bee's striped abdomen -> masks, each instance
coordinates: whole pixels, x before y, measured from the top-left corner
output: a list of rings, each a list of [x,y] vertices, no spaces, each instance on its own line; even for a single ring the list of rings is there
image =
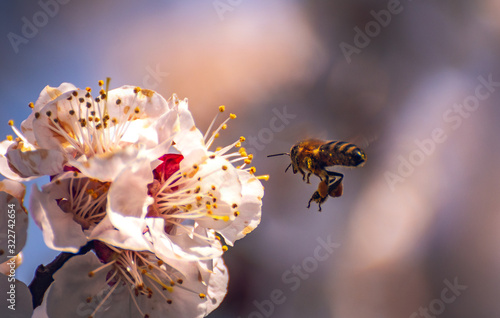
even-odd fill
[[[366,161],[366,155],[362,149],[353,144],[347,142],[341,141],[330,141],[320,146],[319,150],[321,154],[322,158],[326,164],[325,166],[341,165],[346,166],[358,166],[362,164]]]

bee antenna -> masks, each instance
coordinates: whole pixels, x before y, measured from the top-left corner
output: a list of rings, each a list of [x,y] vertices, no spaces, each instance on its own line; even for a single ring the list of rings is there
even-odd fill
[[[288,169],[292,166],[291,162],[285,170],[285,174],[286,173]]]
[[[283,155],[287,155],[290,156],[290,154],[288,153],[280,153],[276,154],[269,155],[266,157],[271,157]]]

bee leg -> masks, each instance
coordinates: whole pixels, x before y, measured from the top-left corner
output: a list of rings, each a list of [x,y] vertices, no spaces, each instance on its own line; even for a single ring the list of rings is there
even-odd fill
[[[343,174],[338,173],[329,171],[328,174],[333,178],[329,180],[328,190],[328,194],[332,197],[339,197],[342,195],[343,191],[343,186],[342,182],[343,178]]]
[[[326,199],[326,197],[324,198],[322,198],[318,191],[315,191],[311,198],[310,199],[308,203],[307,209],[308,207],[309,209],[312,201],[319,203],[318,204],[319,209],[318,211],[322,212],[321,205]]]
[[[302,174],[303,178],[303,181],[307,180],[306,179],[306,173],[300,168],[297,170]]]
[[[342,196],[343,192],[343,183],[339,183],[338,185],[333,185],[329,186],[328,190],[329,196],[334,197],[338,197]]]
[[[327,198],[329,193],[329,188],[327,183],[326,180],[323,180],[319,183],[317,191],[314,192],[308,203],[308,208],[310,208],[310,205],[312,201],[317,202],[319,207],[319,211],[321,211],[321,204],[326,201]]]
[[[307,176],[306,177],[306,183],[310,184],[310,178],[311,172],[308,172]]]

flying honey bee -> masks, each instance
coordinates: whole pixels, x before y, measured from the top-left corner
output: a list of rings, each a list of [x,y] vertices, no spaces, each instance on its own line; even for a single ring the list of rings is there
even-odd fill
[[[343,192],[343,186],[342,182],[344,175],[340,173],[325,169],[337,165],[341,166],[358,167],[363,166],[366,161],[366,155],[363,150],[351,143],[340,141],[325,141],[317,139],[308,139],[299,142],[290,148],[290,153],[281,153],[267,156],[269,157],[282,155],[286,155],[290,156],[291,162],[284,172],[286,172],[291,166],[294,174],[298,172],[302,174],[304,182],[310,183],[310,175],[313,174],[320,178],[320,182],[317,189],[313,194],[310,199],[307,207],[309,208],[312,201],[317,202],[321,212],[321,204],[325,202],[328,196],[335,197],[340,197]]]

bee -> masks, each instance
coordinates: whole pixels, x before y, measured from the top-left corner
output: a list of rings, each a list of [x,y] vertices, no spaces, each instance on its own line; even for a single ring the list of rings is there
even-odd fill
[[[325,202],[328,197],[340,197],[343,193],[343,174],[326,169],[327,167],[340,166],[358,167],[363,166],[366,161],[366,155],[362,149],[355,145],[344,141],[325,141],[317,139],[308,139],[299,142],[292,146],[289,153],[281,153],[267,156],[270,157],[284,155],[289,155],[291,162],[286,169],[285,172],[291,167],[294,174],[299,172],[303,175],[303,180],[309,183],[311,174],[318,176],[320,180],[317,190],[313,194],[310,199],[307,206],[309,209],[312,201],[317,202],[321,212],[321,205]]]

